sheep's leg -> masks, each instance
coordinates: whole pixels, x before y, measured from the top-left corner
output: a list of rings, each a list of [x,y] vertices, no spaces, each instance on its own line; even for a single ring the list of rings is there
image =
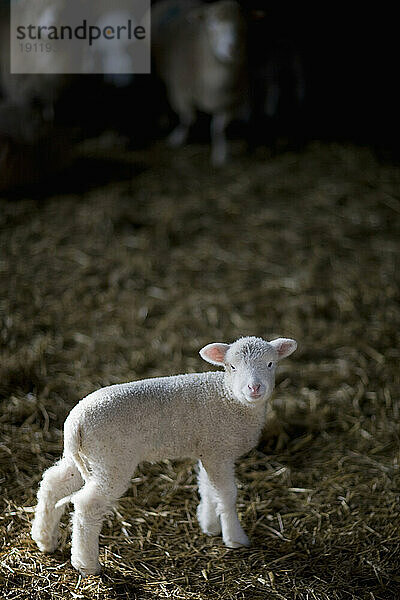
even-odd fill
[[[71,494],[79,489],[83,484],[83,480],[78,469],[72,460],[67,458],[62,458],[59,462],[47,470],[43,476],[38,493],[38,503],[35,512],[31,533],[32,537],[42,552],[53,552],[56,548],[58,540],[58,526],[65,507],[55,508],[55,504],[61,499]]]
[[[217,461],[204,463],[204,467],[207,473],[213,495],[216,501],[216,512],[220,519],[221,523],[223,540],[226,546],[232,548],[237,548],[243,546],[249,546],[250,542],[239,521],[236,510],[236,504],[237,490],[234,477],[234,464],[230,462]]]
[[[101,568],[98,557],[99,553],[99,538],[104,517],[109,514],[118,498],[125,492],[129,485],[129,480],[117,481],[98,482],[94,479],[87,483],[72,499],[75,508],[72,520],[72,535],[71,564],[84,576],[99,573]]]
[[[211,161],[214,166],[220,166],[226,163],[228,155],[228,146],[226,136],[226,129],[231,119],[231,116],[229,112],[221,112],[213,115],[211,123]]]
[[[199,464],[199,476],[198,474],[199,492],[201,497],[201,501],[198,506],[197,511],[197,515],[201,529],[205,534],[213,536],[221,533],[221,526],[220,519],[216,511],[217,505],[217,501],[207,474],[201,462]]]
[[[187,140],[190,128],[194,121],[195,115],[193,109],[189,108],[187,108],[178,111],[180,122],[176,127],[169,135],[167,141],[169,146],[175,148],[183,145]]]

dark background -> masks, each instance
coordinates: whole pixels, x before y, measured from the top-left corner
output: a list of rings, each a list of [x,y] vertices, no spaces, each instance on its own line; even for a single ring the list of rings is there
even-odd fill
[[[394,15],[378,9],[375,5],[358,11],[340,8],[332,4],[308,7],[286,3],[272,3],[242,0],[241,4],[248,18],[249,28],[249,71],[264,65],[271,52],[282,44],[288,44],[300,57],[304,73],[305,97],[301,107],[287,105],[271,120],[257,124],[258,136],[257,143],[271,144],[271,135],[288,137],[292,143],[300,145],[310,140],[350,141],[358,144],[371,145],[381,158],[398,160],[398,97],[396,93],[398,74],[396,36],[394,29]],[[105,84],[101,76],[76,76],[59,101],[55,115],[58,124],[80,126],[82,136],[94,135],[106,128],[114,128],[129,135],[133,145],[139,147],[157,138],[163,137],[175,118],[168,108],[163,86],[154,75],[136,75],[129,87],[119,88]],[[243,123],[230,128],[231,136],[247,137],[252,135]],[[205,117],[196,128],[194,137],[206,137],[207,123]],[[3,0],[3,14],[6,19],[7,7]]]

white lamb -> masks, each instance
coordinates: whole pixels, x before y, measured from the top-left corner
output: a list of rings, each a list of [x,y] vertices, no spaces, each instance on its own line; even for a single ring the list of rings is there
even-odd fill
[[[276,362],[294,352],[297,346],[295,340],[282,338],[268,342],[258,337],[243,337],[232,344],[212,343],[199,350],[201,357],[212,364],[224,367],[225,371],[199,373],[149,379],[102,388],[86,397],[73,408],[65,422],[64,433],[64,453],[62,459],[44,473],[38,494],[38,502],[31,535],[42,552],[54,552],[58,539],[58,525],[66,503],[72,501],[75,509],[72,520],[72,565],[84,575],[99,573],[99,537],[104,516],[126,490],[138,463],[173,458],[191,457],[199,460],[199,488],[201,500],[196,513],[204,534],[215,535],[221,534],[226,547],[235,548],[249,545],[249,540],[240,524],[235,507],[237,493],[234,476],[234,462],[256,445],[264,423],[268,399],[274,390]]]

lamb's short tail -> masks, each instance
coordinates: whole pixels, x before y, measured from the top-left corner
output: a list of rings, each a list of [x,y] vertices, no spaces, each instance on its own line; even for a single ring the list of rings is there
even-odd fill
[[[90,478],[90,472],[86,464],[81,451],[82,439],[82,434],[79,422],[76,422],[71,424],[65,432],[64,445],[64,456],[73,460],[77,467],[84,481],[88,481]],[[56,503],[55,507],[58,508],[63,506],[71,501],[74,495],[74,493],[61,499]]]

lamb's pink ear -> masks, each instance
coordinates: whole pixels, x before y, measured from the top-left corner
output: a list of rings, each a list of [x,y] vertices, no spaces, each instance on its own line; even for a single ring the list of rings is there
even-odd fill
[[[230,345],[223,343],[211,343],[202,348],[199,352],[200,356],[206,361],[214,365],[223,366],[225,362],[225,356],[228,349]]]
[[[294,339],[282,338],[278,338],[268,343],[274,346],[278,353],[278,360],[282,359],[290,355],[295,351],[297,347],[297,343]]]

